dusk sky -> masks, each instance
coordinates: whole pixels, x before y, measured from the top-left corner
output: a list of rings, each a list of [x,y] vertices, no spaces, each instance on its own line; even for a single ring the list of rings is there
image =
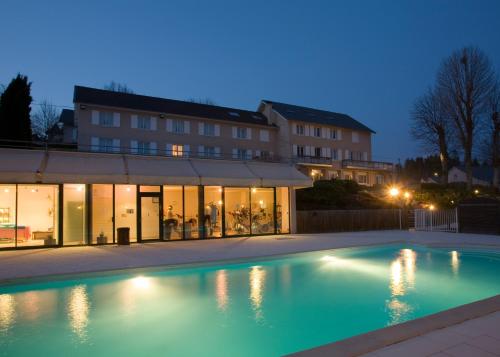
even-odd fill
[[[0,83],[6,85],[19,72],[28,76],[33,83],[32,92],[35,102],[47,99],[60,106],[72,107],[73,88],[75,84],[101,88],[112,80],[126,84],[137,93],[175,99],[210,98],[219,105],[255,110],[261,98],[349,114],[376,131],[373,142],[373,156],[374,160],[393,161],[422,153],[409,136],[409,115],[413,101],[433,83],[436,71],[443,58],[462,46],[477,45],[487,53],[496,69],[500,71],[500,1],[460,1],[454,0],[408,1],[106,1],[3,1],[0,10]]]

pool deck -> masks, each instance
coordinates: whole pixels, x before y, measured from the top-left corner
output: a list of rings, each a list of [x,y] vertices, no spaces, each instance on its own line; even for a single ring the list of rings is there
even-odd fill
[[[388,231],[370,231],[321,234],[300,234],[277,236],[267,236],[193,241],[134,244],[130,246],[89,246],[8,251],[0,251],[0,285],[50,278],[64,277],[73,275],[145,268],[159,266],[181,266],[187,264],[240,260],[311,251],[350,247],[398,243],[418,244],[437,247],[481,247],[485,249],[500,250],[500,236],[430,232]],[[500,295],[490,299],[466,305],[447,311],[405,323],[374,331],[313,349],[296,353],[300,357],[328,356],[364,356],[368,357],[397,356],[500,356]]]

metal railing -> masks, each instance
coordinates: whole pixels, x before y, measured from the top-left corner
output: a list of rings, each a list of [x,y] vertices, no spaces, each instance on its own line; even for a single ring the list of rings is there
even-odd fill
[[[292,162],[299,164],[301,163],[304,164],[332,164],[333,160],[332,158],[316,156],[296,156],[292,157]]]
[[[349,159],[347,160],[342,160],[342,168],[357,168],[377,170],[392,171],[394,167],[392,163],[375,161],[357,160],[353,160]]]
[[[415,211],[415,230],[420,231],[452,232],[458,233],[459,229],[458,222],[458,214],[457,209],[441,210],[417,209]]]

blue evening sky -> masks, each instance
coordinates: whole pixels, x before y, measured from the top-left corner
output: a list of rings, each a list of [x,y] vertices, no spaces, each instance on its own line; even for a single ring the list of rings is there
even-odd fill
[[[477,45],[489,55],[495,67],[500,70],[500,1],[420,0],[416,1],[171,1],[1,1],[0,8],[0,83],[7,84],[18,72],[30,76],[35,101],[47,99],[58,105],[71,107],[74,84],[100,87],[112,80],[126,84],[137,93],[177,99],[210,98],[220,105],[255,110],[261,98],[346,113],[378,131],[374,138],[374,159],[394,161],[419,154],[420,150],[408,134],[410,109],[413,102],[432,82],[441,60],[453,50],[465,45]]]

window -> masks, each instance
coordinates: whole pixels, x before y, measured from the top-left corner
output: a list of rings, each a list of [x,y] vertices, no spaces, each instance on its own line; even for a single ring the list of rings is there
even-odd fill
[[[137,153],[141,155],[149,155],[151,152],[151,146],[149,142],[147,142],[139,141],[137,144]]]
[[[267,130],[260,130],[260,141],[267,142],[269,142],[269,131]]]
[[[359,174],[357,177],[358,183],[363,184],[368,184],[368,176],[365,174]]]
[[[259,156],[259,158],[266,160],[270,159],[271,157],[270,152],[266,150],[261,150]]]
[[[249,188],[235,188],[225,188],[225,225],[226,235],[230,236],[250,234],[250,215],[251,213],[249,205],[250,199],[250,192]]]
[[[352,133],[352,142],[355,143],[359,143],[359,133],[354,131]]]
[[[247,128],[239,127],[237,129],[237,138],[242,139],[246,139],[247,137]]]
[[[63,229],[64,245],[81,245],[86,243],[86,216],[85,191],[86,193],[85,185],[81,184],[65,184],[63,190]]]
[[[252,219],[251,232],[253,234],[267,234],[274,233],[274,188],[253,188],[251,191],[251,215]]]
[[[321,128],[317,127],[315,128],[314,129],[314,136],[317,137],[321,137]]]
[[[184,189],[184,239],[199,239],[199,224],[200,222],[198,200],[199,195],[198,194],[199,186],[185,186]]]
[[[304,146],[297,146],[297,156],[300,157],[304,157],[305,155],[305,150]]]
[[[148,116],[138,116],[137,121],[137,126],[140,130],[141,129],[151,130],[151,118]]]
[[[290,233],[289,206],[290,208],[289,201],[289,189],[286,187],[280,187],[276,189],[276,211],[277,229],[277,233]]]
[[[222,187],[218,186],[204,186],[204,204],[205,202],[203,222],[206,237],[221,237],[222,235]]]
[[[98,244],[113,243],[113,185],[107,184],[94,184],[92,187],[92,213],[91,244]]]
[[[296,128],[297,135],[304,135],[305,129],[304,130],[304,125],[298,124],[297,123]]]
[[[183,134],[185,131],[184,125],[184,121],[182,120],[173,120],[172,123],[172,128],[174,133],[179,134]]]
[[[115,185],[115,229],[123,227],[130,229],[130,241],[137,241],[137,236],[136,197],[136,185]]]
[[[332,159],[334,160],[338,160],[338,154],[337,150],[332,148],[331,150],[332,154]]]
[[[215,147],[211,146],[205,146],[205,153],[204,151],[205,156],[212,158],[218,157],[217,156],[217,151]]]
[[[331,129],[330,132],[330,138],[334,140],[336,140],[338,137],[338,133],[336,129]]]
[[[381,185],[384,184],[384,176],[382,175],[376,175],[376,183],[377,185]]]
[[[242,149],[238,148],[237,150],[236,148],[236,153],[235,158],[239,160],[247,160],[251,158],[249,157],[248,156],[247,151],[246,149]]]
[[[16,246],[15,236],[16,230],[16,185],[0,185],[0,248],[12,247]],[[28,223],[18,222],[19,225]],[[21,235],[21,237],[27,236],[27,231],[25,235]]]
[[[181,157],[183,156],[183,152],[184,150],[183,145],[173,144],[172,147],[172,156],[177,157]]]
[[[50,246],[58,244],[58,203],[59,191],[57,185],[18,185],[17,229],[17,246]]]
[[[204,126],[203,131],[203,135],[208,136],[215,136],[215,125],[211,123],[205,123]]]
[[[183,239],[183,218],[184,214],[183,199],[183,186],[163,186],[163,230],[164,240],[178,240]]]
[[[321,157],[321,148],[317,147],[315,147],[314,150],[314,156],[318,158]]]
[[[100,138],[99,137],[98,142],[99,151],[104,152],[113,152],[113,139],[105,138]]]
[[[236,112],[228,112],[229,114],[230,115],[234,117],[240,117],[240,114]]]
[[[101,126],[110,127],[114,127],[113,114],[112,112],[106,112],[100,111],[99,114],[99,125]]]

